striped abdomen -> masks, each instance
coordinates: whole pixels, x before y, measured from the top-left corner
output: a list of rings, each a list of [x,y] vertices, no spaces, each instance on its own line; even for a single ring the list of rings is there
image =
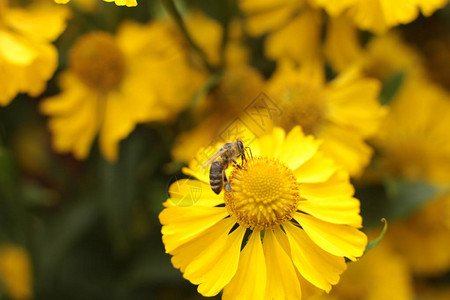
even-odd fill
[[[225,165],[224,167],[225,162],[223,161],[217,160],[212,162],[210,169],[210,182],[211,188],[217,195],[221,192],[223,185],[223,172]]]

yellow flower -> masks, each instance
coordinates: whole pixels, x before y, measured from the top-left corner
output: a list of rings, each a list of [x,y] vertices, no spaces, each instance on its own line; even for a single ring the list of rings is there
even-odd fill
[[[170,188],[170,197],[159,217],[162,224],[163,241],[167,252],[173,255],[172,264],[184,273],[183,277],[198,285],[198,291],[205,296],[214,296],[223,289],[223,299],[299,299],[313,291],[328,290],[339,281],[339,276],[346,268],[345,257],[353,261],[363,254],[367,241],[366,235],[357,229],[361,227],[362,219],[359,215],[359,201],[353,197],[354,189],[350,183],[348,174],[338,168],[318,150],[320,143],[311,136],[305,136],[298,126],[286,135],[283,129],[277,128],[249,144],[253,155],[244,165],[244,169],[233,167],[228,168],[229,187],[224,187],[224,192],[218,195],[211,190],[207,174],[191,169],[184,169],[186,174],[194,176],[198,179],[185,179],[175,182]]]
[[[243,130],[247,130],[257,134],[261,134],[261,130],[247,118],[243,112],[261,91],[264,83],[262,74],[248,65],[236,65],[225,69],[223,76],[219,84],[209,96],[206,110],[211,113],[194,128],[178,135],[172,152],[173,158],[180,161],[189,162],[197,153],[199,148],[205,145],[212,144],[220,140],[238,138],[234,134]]]
[[[115,2],[115,4],[119,6],[123,6],[132,7],[137,6],[137,0],[103,0],[106,2]],[[55,0],[56,3],[61,4],[65,4],[69,2],[71,0]]]
[[[277,70],[270,80],[267,88],[269,96],[278,102],[282,112],[274,122],[288,130],[296,125],[301,125],[306,134],[312,134],[323,141],[321,148],[326,154],[342,166],[353,176],[359,176],[370,160],[373,151],[364,141],[375,133],[381,120],[385,113],[385,109],[380,106],[377,100],[380,87],[378,80],[361,77],[356,68],[348,69],[331,82],[324,83],[323,67],[320,63],[312,62],[304,65],[300,68],[296,68],[290,63],[282,62]]]
[[[301,0],[266,1],[250,0],[239,1],[241,10],[245,13],[245,27],[249,34],[257,36],[268,33],[264,46],[264,50],[267,57],[276,60],[283,58],[289,58],[299,62],[308,60],[317,56],[320,52],[319,48],[320,44],[322,20],[320,11],[309,6],[307,1]]]
[[[2,244],[0,247],[0,282],[2,285],[4,292],[13,299],[18,300],[26,300],[32,298],[32,269],[29,255],[22,247],[9,244]]]
[[[363,54],[363,48],[359,40],[358,31],[352,22],[347,18],[343,16],[334,17],[330,18],[327,27],[325,42],[323,51],[328,61],[335,70],[340,72],[348,68],[353,63],[360,59]]]
[[[352,263],[348,264],[348,270],[343,274],[339,283],[331,292],[329,295],[322,295],[318,297],[313,297],[313,300],[363,299],[370,300],[376,300],[380,299],[387,300],[408,300],[413,299],[412,278],[409,269],[402,256],[395,252],[387,241],[383,240],[377,247],[366,254],[356,263]]]
[[[409,76],[405,80],[397,94],[391,103],[390,111],[383,123],[378,135],[374,141],[379,150],[381,164],[386,172],[397,177],[413,180],[424,180],[435,183],[446,184],[450,181],[450,140],[447,135],[450,130],[450,120],[448,116],[450,112],[450,95],[444,90],[438,86],[419,76]]]
[[[344,14],[351,18],[357,25],[360,29],[369,30],[378,33],[382,33],[394,26],[411,22],[417,18],[419,14],[419,10],[426,16],[432,15],[434,11],[445,6],[449,0],[398,0],[394,1],[386,0],[364,0],[366,1],[352,0],[339,1],[331,0],[311,0],[322,7],[332,16]]]
[[[450,196],[449,194],[434,199],[422,209],[401,222],[391,223],[390,232],[387,237],[394,247],[397,252],[401,254],[410,266],[413,272],[421,276],[427,276],[440,275],[444,274],[450,270],[450,254],[448,250],[450,247],[450,228],[448,221],[450,218]]]
[[[450,121],[447,117],[450,113],[450,95],[440,87],[417,75],[407,77],[392,101],[391,108],[374,142],[378,149],[379,155],[379,164],[383,171],[394,177],[409,180],[420,180],[448,188],[450,181],[450,142],[448,135],[450,128]],[[404,220],[393,224],[387,237],[391,240],[397,251],[403,255],[414,272],[421,275],[434,275],[450,270],[450,254],[447,250],[450,246],[450,225],[448,221],[450,217],[450,195],[445,195],[432,200],[423,208]]]
[[[42,93],[46,85],[46,81],[51,78],[57,66],[58,54],[56,49],[51,43],[64,31],[68,14],[67,10],[61,7],[54,5],[46,5],[41,2],[24,8],[14,7],[4,0],[0,0],[0,105],[7,105],[19,93],[28,93],[30,96],[35,97]]]
[[[199,102],[192,116],[197,122],[195,127],[178,135],[172,153],[175,160],[189,162],[197,153],[199,148],[209,144],[215,144],[218,140],[233,139],[238,137],[232,133],[235,124],[244,130],[244,122],[246,129],[258,134],[262,131],[249,121],[244,112],[247,106],[251,104],[262,91],[264,82],[263,74],[249,65],[248,52],[243,43],[242,27],[238,20],[233,20],[229,25],[228,42],[222,54],[220,47],[223,32],[220,24],[199,12],[194,11],[186,17],[186,24],[193,38],[206,54],[209,61],[216,65],[223,59],[224,63],[223,72],[217,85],[203,98]]]
[[[53,134],[53,146],[57,152],[72,152],[79,160],[87,157],[94,138],[99,133],[100,150],[108,160],[117,160],[118,143],[132,131],[137,123],[152,121],[168,121],[187,105],[200,83],[201,76],[189,66],[179,38],[178,32],[170,25],[160,20],[146,25],[139,25],[135,23],[123,23],[116,37],[104,32],[95,32],[84,35],[74,45],[70,54],[70,68],[59,76],[62,93],[42,101],[40,108],[42,112],[51,116],[49,127]]]
[[[403,40],[399,32],[392,31],[384,35],[375,37],[368,42],[366,50],[358,63],[360,63],[365,73],[369,75],[384,81],[395,75],[404,74],[409,77],[416,76],[420,76],[424,73],[422,57],[408,45]]]

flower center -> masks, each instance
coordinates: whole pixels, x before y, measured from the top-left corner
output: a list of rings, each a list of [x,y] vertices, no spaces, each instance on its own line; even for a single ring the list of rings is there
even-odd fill
[[[305,134],[314,134],[324,119],[325,106],[325,102],[322,94],[315,88],[305,85],[296,84],[292,86],[287,87],[281,97],[281,104],[283,112],[277,121],[279,125],[288,130],[292,129],[296,125],[301,125]]]
[[[91,88],[102,91],[107,91],[117,86],[121,81],[123,77],[125,69],[125,59],[123,53],[118,47],[112,35],[105,32],[93,32],[83,36],[76,42],[71,51],[70,56],[70,67],[84,84]]]
[[[230,184],[231,192],[225,188],[225,203],[227,208],[231,215],[235,217],[240,225],[252,229],[260,230],[267,228],[272,228],[292,218],[292,214],[296,211],[298,202],[300,198],[299,193],[299,186],[292,171],[283,164],[275,160],[262,157],[258,157],[248,161],[244,166],[244,169],[235,168],[232,172],[230,178]]]

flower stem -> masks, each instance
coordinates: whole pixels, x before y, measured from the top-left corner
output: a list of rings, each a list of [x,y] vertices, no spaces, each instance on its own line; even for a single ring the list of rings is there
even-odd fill
[[[186,26],[183,20],[181,15],[177,9],[173,0],[161,0],[164,7],[169,14],[173,19],[190,45],[200,58],[205,66],[210,72],[214,72],[215,68],[208,62],[206,55],[202,49],[196,44],[187,30]]]

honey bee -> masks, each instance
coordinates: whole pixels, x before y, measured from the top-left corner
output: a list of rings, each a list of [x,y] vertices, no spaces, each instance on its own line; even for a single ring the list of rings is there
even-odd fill
[[[224,186],[226,187],[229,192],[232,192],[228,182],[225,171],[232,162],[236,167],[243,169],[243,163],[247,161],[246,156],[246,149],[250,149],[248,147],[244,147],[242,140],[238,139],[234,142],[229,142],[221,146],[216,153],[205,162],[203,167],[205,167],[211,163],[210,172],[210,181],[211,189],[217,194],[219,194]],[[235,159],[241,157],[241,165],[239,165]]]

